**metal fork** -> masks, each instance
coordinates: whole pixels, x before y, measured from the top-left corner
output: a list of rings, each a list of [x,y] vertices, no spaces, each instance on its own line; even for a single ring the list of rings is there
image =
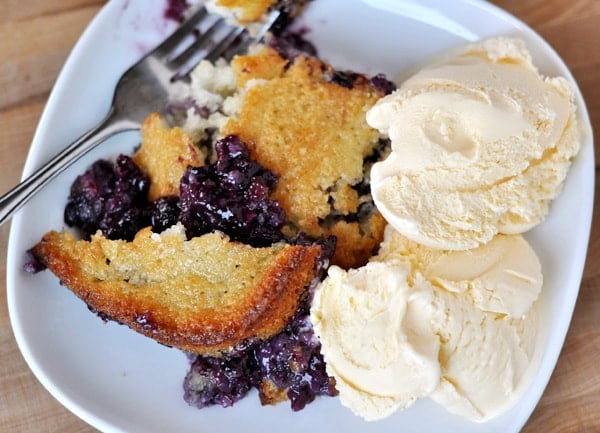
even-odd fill
[[[228,58],[241,51],[254,41],[260,41],[279,16],[279,11],[272,11],[265,23],[255,35],[250,36],[243,27],[229,25],[223,18],[207,12],[205,6],[199,6],[177,30],[150,53],[146,55],[123,74],[117,83],[110,110],[104,119],[96,126],[68,146],[26,179],[0,198],[0,226],[7,220],[23,205],[46,184],[91,149],[117,133],[139,129],[144,119],[152,112],[164,113],[170,99],[173,81],[186,79],[193,66],[203,59],[214,61],[222,56]],[[185,45],[191,39],[192,43]]]

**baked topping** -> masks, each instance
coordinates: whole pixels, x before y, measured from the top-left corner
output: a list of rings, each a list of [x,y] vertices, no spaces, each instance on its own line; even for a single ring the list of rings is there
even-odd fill
[[[256,248],[232,241],[222,234],[212,233],[186,240],[182,225],[159,234],[154,233],[148,228],[142,229],[131,242],[107,239],[100,234],[93,235],[90,241],[78,240],[69,232],[48,232],[32,251],[63,283],[96,311],[162,343],[195,353],[217,354],[251,338],[269,338],[284,328],[300,305],[301,298],[315,278],[317,262],[322,250],[317,246],[297,246],[278,244],[264,248]]]
[[[300,56],[289,62],[279,56],[274,50],[267,48],[255,54],[237,57],[233,62],[242,99],[240,113],[234,116],[221,128],[221,134],[238,136],[249,145],[252,157],[262,165],[275,173],[279,180],[272,195],[287,213],[287,234],[303,232],[312,237],[338,236],[338,245],[332,261],[346,268],[364,264],[376,249],[382,237],[384,222],[373,206],[365,183],[368,159],[383,152],[379,134],[366,124],[365,113],[382,95],[364,76],[356,74],[350,86],[341,85],[332,80],[336,73],[330,66],[316,59]]]

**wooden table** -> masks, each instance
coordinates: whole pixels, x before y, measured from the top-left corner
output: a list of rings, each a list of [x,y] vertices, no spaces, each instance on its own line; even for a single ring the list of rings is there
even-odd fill
[[[0,193],[5,192],[18,181],[33,134],[52,85],[71,48],[85,27],[106,1],[99,0],[0,0],[0,124]],[[542,399],[522,432],[600,432],[600,265],[600,224],[594,220],[587,262],[580,294],[568,336],[557,366]],[[494,2],[517,16],[534,28],[553,45],[571,69],[582,90],[592,117],[597,149],[600,144],[600,0],[498,0]],[[5,293],[6,249],[9,228],[6,224],[0,231],[0,432],[36,433],[41,432],[90,432],[94,430],[62,407],[37,381],[27,367],[15,343],[9,322]]]

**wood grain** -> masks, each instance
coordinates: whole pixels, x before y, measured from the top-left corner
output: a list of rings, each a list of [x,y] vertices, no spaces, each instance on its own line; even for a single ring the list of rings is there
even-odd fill
[[[38,120],[52,86],[68,53],[87,24],[105,2],[100,0],[0,0],[0,168],[0,194],[17,182]],[[553,375],[541,400],[522,433],[550,432],[581,433],[600,432],[600,363],[597,358],[600,354],[600,225],[594,217],[588,256],[579,298],[566,342]],[[592,120],[597,151],[600,140],[600,0],[495,0],[494,3],[517,16],[536,30],[554,47],[571,69],[584,95]],[[8,225],[0,228],[0,432],[36,433],[41,432],[79,433],[95,431],[56,402],[32,375],[17,348],[9,323],[5,291]],[[600,211],[596,203],[595,216]]]

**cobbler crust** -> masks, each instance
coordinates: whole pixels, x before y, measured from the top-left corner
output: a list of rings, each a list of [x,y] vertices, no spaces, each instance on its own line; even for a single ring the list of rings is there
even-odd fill
[[[240,85],[247,85],[239,116],[229,119],[221,131],[222,135],[236,134],[249,146],[253,159],[279,176],[279,182],[273,194],[285,210],[292,230],[302,231],[314,238],[338,234],[338,245],[332,262],[346,268],[363,265],[373,253],[382,239],[384,223],[383,218],[375,211],[363,220],[355,220],[363,199],[355,188],[365,180],[365,159],[378,148],[380,136],[377,131],[368,126],[365,119],[366,111],[382,96],[364,76],[359,76],[350,88],[331,82],[334,72],[330,66],[316,59],[300,56],[291,62],[284,60],[273,49],[267,48],[257,54],[237,57],[232,63]],[[339,218],[332,222],[332,214]]]
[[[315,277],[316,261],[321,250],[319,246],[293,246],[279,243],[267,248],[255,248],[232,241],[222,234],[212,233],[188,240],[180,234],[153,234],[149,227],[140,231],[132,242],[107,239],[100,235],[94,235],[90,241],[78,240],[69,232],[48,232],[32,251],[62,282],[93,309],[161,343],[194,353],[216,355],[250,338],[267,338],[279,332],[288,323],[301,301],[302,295]]]
[[[190,136],[177,127],[171,129],[158,113],[153,113],[144,120],[141,128],[142,144],[135,154],[132,159],[141,170],[149,176],[151,184],[147,199],[151,201],[163,196],[178,195],[180,180],[188,166],[198,166],[203,165],[206,157],[205,153],[195,146]]]
[[[227,8],[237,12],[236,18],[241,22],[250,22],[257,21],[265,14],[266,14],[270,7],[275,4],[277,0],[216,0],[215,3],[218,6]]]

